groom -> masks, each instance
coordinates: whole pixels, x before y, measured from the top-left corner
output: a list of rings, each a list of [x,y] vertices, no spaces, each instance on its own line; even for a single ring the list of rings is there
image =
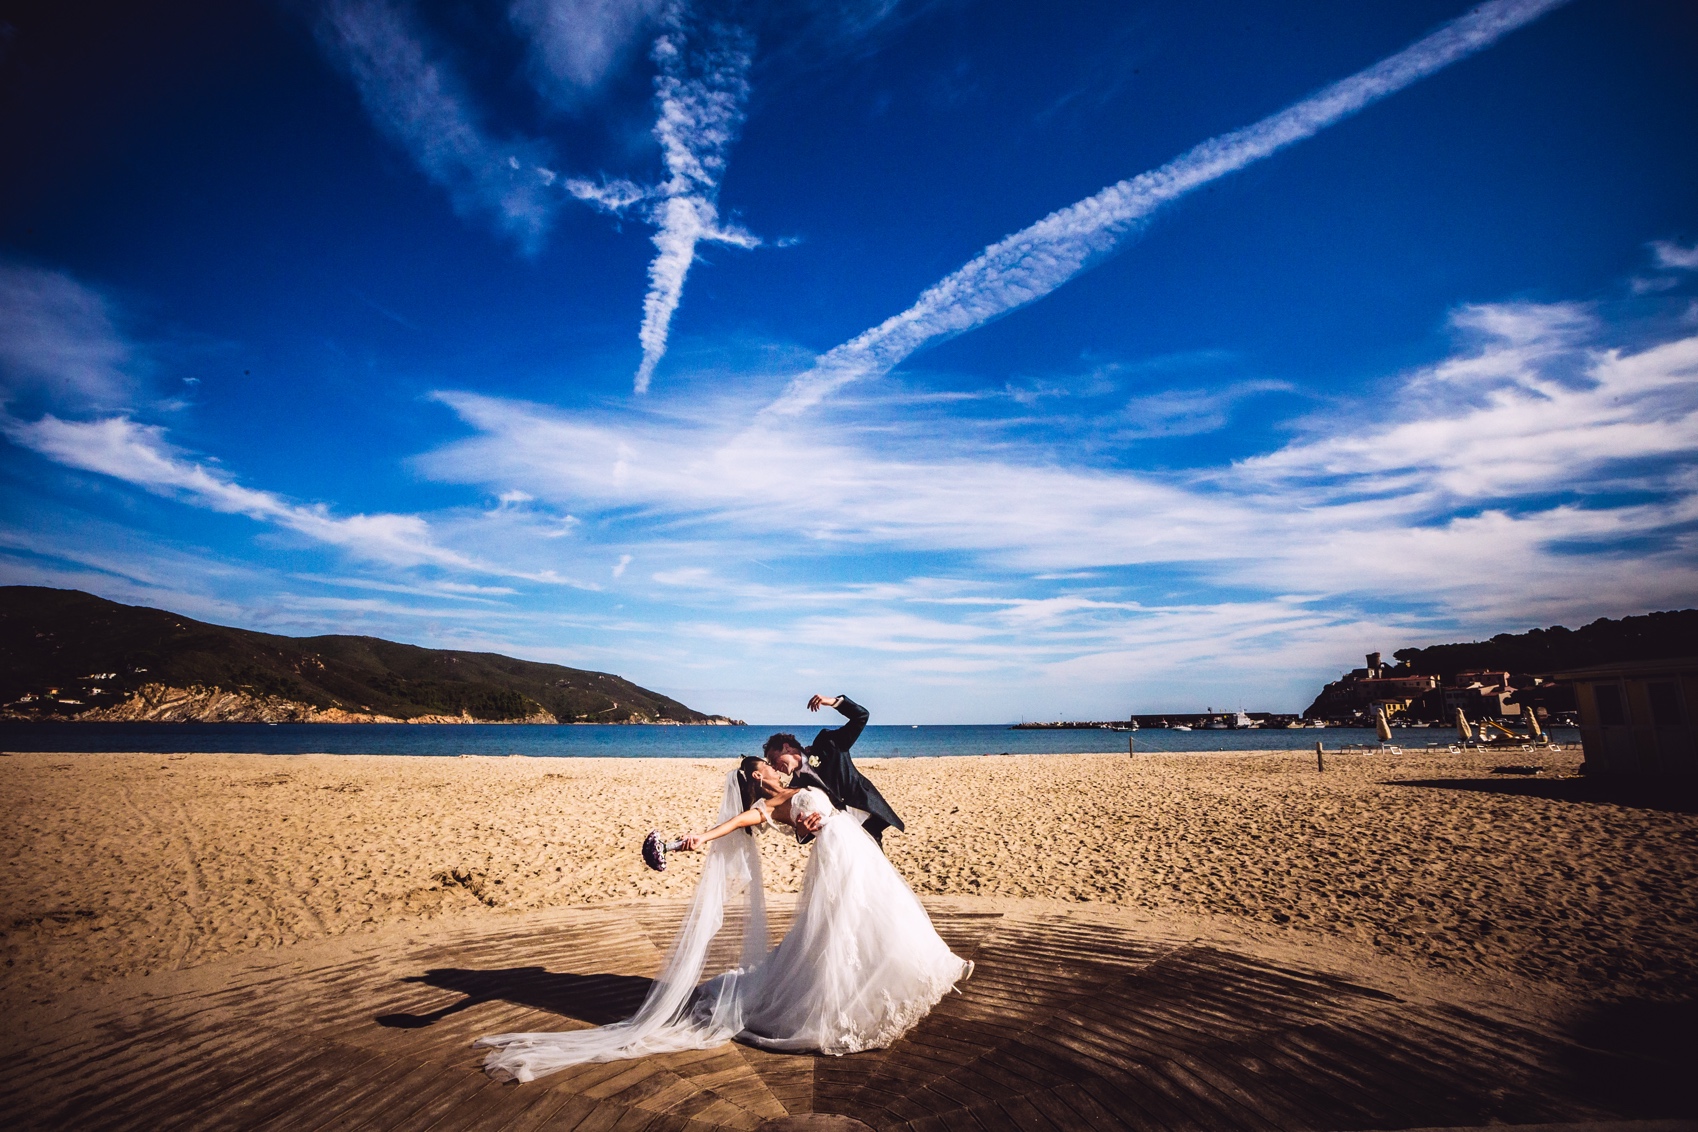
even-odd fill
[[[823,790],[835,805],[853,815],[881,847],[883,831],[891,826],[904,831],[904,821],[894,812],[874,785],[857,770],[848,751],[868,723],[868,711],[845,696],[829,697],[814,695],[807,704],[810,711],[817,711],[823,706],[833,707],[849,720],[838,728],[821,730],[810,747],[802,748],[795,734],[775,733],[764,743],[763,752],[770,764],[782,774],[789,776],[791,788],[813,785]],[[810,815],[814,820],[803,819],[806,832],[818,830],[818,815]]]

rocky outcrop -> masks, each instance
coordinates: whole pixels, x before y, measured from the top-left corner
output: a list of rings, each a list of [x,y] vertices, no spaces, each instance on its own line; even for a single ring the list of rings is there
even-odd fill
[[[440,714],[416,716],[400,721],[415,724],[465,724],[488,723],[533,724],[555,724],[559,722],[555,716],[545,710],[538,710],[522,718],[495,720],[480,719],[464,712],[459,715],[444,715]]]
[[[278,697],[197,685],[186,688],[147,683],[119,705],[82,712],[75,717],[78,721],[103,722],[217,722],[240,723],[418,723],[447,724],[502,722],[537,724],[556,724],[556,717],[540,708],[524,718],[497,721],[481,720],[465,712],[459,715],[424,715],[405,719],[368,711],[354,711],[338,706],[324,708]]]
[[[395,718],[372,713],[354,712],[338,707],[323,708],[278,697],[197,685],[185,688],[151,683],[145,684],[122,703],[107,708],[91,709],[75,716],[80,721],[109,722],[252,722],[275,723],[323,722],[402,722]]]

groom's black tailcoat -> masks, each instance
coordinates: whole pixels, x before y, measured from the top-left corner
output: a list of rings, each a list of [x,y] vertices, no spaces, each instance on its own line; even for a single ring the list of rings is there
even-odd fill
[[[804,750],[804,766],[796,772],[790,785],[798,786],[797,779],[819,785],[840,808],[846,806],[858,808],[871,815],[862,825],[882,845],[882,832],[891,826],[904,831],[905,825],[873,784],[857,770],[849,752],[867,724],[869,717],[868,711],[845,696],[840,696],[836,709],[849,720],[840,727],[821,730],[811,745]]]

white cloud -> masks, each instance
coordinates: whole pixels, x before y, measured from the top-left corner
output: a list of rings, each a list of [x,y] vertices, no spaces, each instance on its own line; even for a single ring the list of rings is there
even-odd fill
[[[114,328],[108,306],[101,296],[60,273],[0,263],[0,407],[34,399],[50,406],[74,409],[108,409],[127,404],[137,390],[128,370],[134,360],[130,347]]]
[[[1686,270],[1698,270],[1698,245],[1688,247],[1669,241],[1655,241],[1650,245],[1660,267],[1669,269]]]
[[[442,62],[430,58],[420,39],[400,12],[379,0],[333,0],[326,8],[325,42],[353,77],[367,111],[382,132],[406,149],[426,176],[448,191],[456,208],[463,213],[487,213],[528,252],[538,250],[549,228],[560,197],[552,182],[546,145],[528,138],[499,139],[486,134],[469,100]]]
[[[483,570],[481,565],[432,541],[429,524],[421,516],[400,514],[361,514],[336,518],[325,507],[290,503],[270,492],[244,487],[222,470],[188,458],[165,439],[164,429],[117,416],[79,423],[46,415],[32,422],[8,419],[3,423],[8,438],[62,465],[110,476],[149,490],[214,510],[273,523],[364,558],[399,566],[435,565],[463,570]]]
[[[1333,497],[1396,494],[1398,506],[1411,514],[1481,500],[1509,498],[1598,482],[1615,465],[1698,454],[1698,337],[1676,338],[1634,354],[1582,345],[1576,335],[1592,330],[1590,320],[1572,305],[1468,307],[1456,317],[1459,325],[1486,330],[1493,338],[1486,346],[1413,375],[1400,391],[1390,420],[1347,432],[1321,421],[1321,434],[1239,465],[1250,481],[1310,482],[1314,491]]]
[[[975,556],[982,570],[1056,573],[1163,564],[1218,584],[1379,600],[1434,602],[1460,610],[1587,608],[1601,571],[1614,576],[1623,560],[1646,567],[1611,584],[1654,603],[1697,592],[1690,536],[1681,533],[1698,515],[1698,336],[1678,334],[1634,353],[1600,343],[1603,331],[1582,307],[1508,304],[1464,308],[1453,320],[1467,340],[1455,354],[1306,424],[1297,440],[1235,466],[1171,475],[1060,463],[1053,454],[1005,444],[994,454],[885,431],[864,434],[824,420],[799,438],[769,422],[626,420],[563,413],[469,394],[442,395],[478,435],[421,458],[420,467],[440,478],[523,489],[561,508],[630,518],[655,540],[701,539],[714,546],[765,545],[762,557],[878,548]],[[693,576],[663,569],[656,579],[677,587]]]
[[[511,20],[529,34],[533,56],[533,76],[542,90],[561,106],[572,108],[598,89],[644,34],[645,28],[663,13],[669,0],[517,0],[510,9]]]
[[[490,567],[436,543],[427,520],[418,515],[382,514],[335,516],[325,506],[297,504],[273,493],[246,487],[213,463],[192,459],[168,441],[164,428],[135,420],[127,401],[136,388],[128,369],[140,363],[135,349],[113,327],[107,304],[98,294],[60,273],[0,268],[0,328],[12,331],[0,338],[0,365],[7,377],[7,407],[0,414],[0,431],[6,438],[64,466],[109,476],[153,492],[223,513],[239,514],[284,528],[365,559],[395,566],[428,565],[458,570],[489,571]],[[40,391],[59,411],[28,418],[9,403],[17,396]],[[72,419],[67,410],[93,419]]]
[[[979,256],[923,293],[913,306],[819,357],[808,372],[799,376],[769,411],[784,414],[800,413],[845,384],[889,371],[923,345],[967,331],[1045,296],[1137,234],[1157,210],[1199,188],[1307,138],[1415,82],[1485,47],[1568,0],[1490,0],[1394,55],[1248,127],[1205,141],[1167,164],[1111,186],[987,247]]]
[[[624,179],[610,179],[605,177],[597,183],[581,178],[568,178],[564,183],[565,189],[573,196],[604,212],[620,215],[635,205],[651,199],[657,190],[643,187]]]
[[[1293,387],[1288,382],[1263,380],[1239,382],[1220,389],[1172,389],[1131,398],[1120,413],[1126,423],[1118,432],[1125,438],[1190,436],[1213,432],[1225,427],[1235,406],[1245,399],[1267,393],[1292,391]]]

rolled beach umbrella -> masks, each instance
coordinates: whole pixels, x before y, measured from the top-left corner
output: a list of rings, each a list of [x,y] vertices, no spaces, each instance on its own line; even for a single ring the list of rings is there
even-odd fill
[[[1456,711],[1456,722],[1459,738],[1464,741],[1471,741],[1475,738],[1462,708],[1458,707]]]
[[[1380,705],[1376,709],[1376,732],[1381,742],[1389,742],[1392,738],[1384,706]]]

